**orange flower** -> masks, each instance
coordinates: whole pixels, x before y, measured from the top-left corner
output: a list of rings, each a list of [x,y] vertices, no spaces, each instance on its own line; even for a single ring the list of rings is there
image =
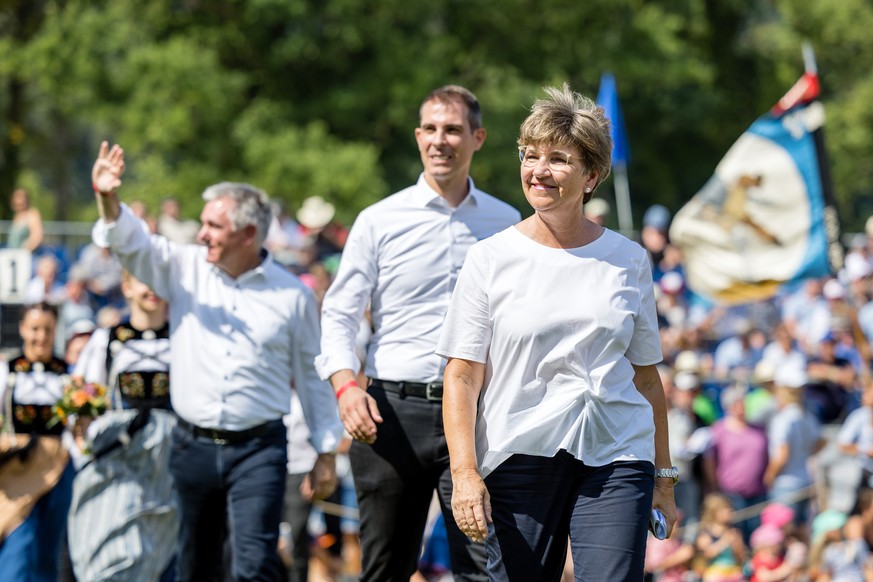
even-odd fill
[[[107,391],[105,386],[97,383],[85,383],[83,378],[77,376],[69,379],[63,395],[55,404],[53,408],[54,415],[47,425],[52,426],[60,422],[66,424],[72,415],[95,417],[105,412],[107,408],[105,395]]]
[[[70,399],[74,406],[80,408],[89,402],[89,394],[82,389],[72,392]]]

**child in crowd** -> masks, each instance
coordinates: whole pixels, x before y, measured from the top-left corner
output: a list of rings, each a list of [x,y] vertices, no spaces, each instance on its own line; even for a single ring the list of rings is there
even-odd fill
[[[793,574],[788,580],[797,580],[807,565],[808,553],[807,544],[800,538],[797,527],[794,523],[794,511],[790,506],[777,502],[769,502],[761,514],[761,524],[779,529],[783,533],[784,563],[793,569]]]
[[[849,520],[847,515],[836,510],[830,509],[821,513],[814,519],[812,527],[812,547],[810,553],[810,563],[809,578],[813,581],[842,582],[863,582],[865,578],[864,573],[871,553],[863,539],[861,523],[858,519]]]
[[[731,525],[734,511],[728,498],[721,493],[710,493],[704,498],[698,534],[695,543],[697,568],[701,573],[703,582],[740,582],[744,580],[742,565],[746,559],[746,550],[740,530]]]
[[[749,582],[787,582],[794,570],[790,563],[786,563],[783,554],[783,544],[785,536],[781,529],[773,525],[761,525],[752,534],[750,543],[753,554],[751,562],[752,574]]]
[[[646,581],[669,582],[682,582],[688,579],[685,575],[689,572],[691,563],[695,551],[693,545],[682,540],[682,530],[681,523],[684,516],[677,511],[677,520],[669,537],[663,540],[650,536],[647,542],[645,563]]]

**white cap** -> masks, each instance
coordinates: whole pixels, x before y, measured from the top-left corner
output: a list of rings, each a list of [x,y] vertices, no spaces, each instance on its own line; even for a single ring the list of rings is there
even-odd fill
[[[697,373],[700,369],[700,363],[698,355],[694,351],[686,350],[677,354],[674,363],[674,370],[677,372],[690,372]]]
[[[856,253],[849,253],[845,259],[845,274],[849,281],[856,281],[871,275],[873,272],[873,267],[866,259],[866,258]]]
[[[675,375],[673,381],[676,388],[682,391],[687,391],[700,387],[700,381],[696,373],[688,372],[680,372]]]
[[[806,371],[799,367],[791,365],[784,365],[777,368],[774,375],[774,381],[775,385],[787,388],[800,388],[806,385],[808,381],[808,377]]]
[[[96,329],[96,325],[90,319],[78,319],[71,324],[68,333],[68,340],[80,335],[90,335]]]
[[[678,294],[684,288],[684,279],[682,275],[675,271],[669,271],[663,275],[659,281],[659,285],[663,292],[672,295]]]
[[[841,299],[845,297],[845,290],[842,284],[835,279],[829,279],[824,285],[822,290],[823,296],[827,299]]]

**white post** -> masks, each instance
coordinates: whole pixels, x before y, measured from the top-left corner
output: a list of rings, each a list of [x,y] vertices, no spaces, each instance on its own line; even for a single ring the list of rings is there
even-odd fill
[[[625,236],[631,239],[634,239],[634,231],[626,163],[624,162],[619,162],[613,165],[613,180],[619,227],[620,232]]]

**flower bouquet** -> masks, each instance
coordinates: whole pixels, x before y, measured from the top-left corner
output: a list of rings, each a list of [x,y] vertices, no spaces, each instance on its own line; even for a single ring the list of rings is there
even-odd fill
[[[82,419],[89,418],[93,419],[106,411],[108,406],[106,386],[92,382],[86,383],[83,378],[77,376],[71,378],[70,382],[65,386],[63,396],[52,406],[53,417],[50,426],[60,422],[67,424],[71,417]]]

